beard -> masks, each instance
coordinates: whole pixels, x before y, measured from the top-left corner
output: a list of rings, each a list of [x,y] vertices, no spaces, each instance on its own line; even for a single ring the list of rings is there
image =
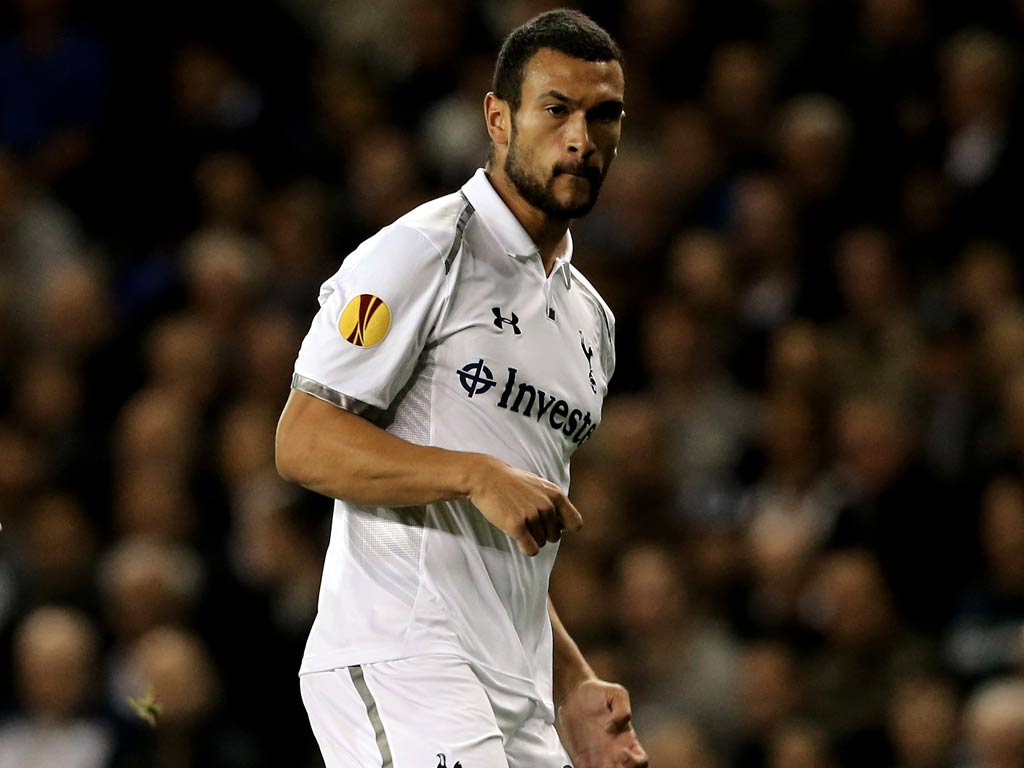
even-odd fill
[[[531,173],[527,166],[517,138],[517,133],[513,122],[508,152],[505,159],[504,172],[519,194],[531,205],[554,219],[573,219],[582,217],[589,213],[596,203],[607,168],[603,169],[587,165],[582,161],[575,163],[561,163],[554,166],[550,175],[544,178],[537,173]],[[563,203],[556,196],[553,188],[556,178],[564,173],[583,177],[588,181],[589,193],[586,199],[577,203]]]

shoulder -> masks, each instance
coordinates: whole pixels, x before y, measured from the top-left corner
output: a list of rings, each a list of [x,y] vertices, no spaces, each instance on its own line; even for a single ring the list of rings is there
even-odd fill
[[[368,262],[390,268],[397,266],[426,267],[432,263],[441,264],[458,235],[459,219],[467,203],[461,195],[454,193],[425,203],[405,214],[364,241],[350,254],[345,258],[342,269],[368,266]]]
[[[383,289],[388,286],[407,292],[417,291],[440,286],[449,272],[451,261],[461,242],[467,203],[460,194],[456,193],[428,202],[407,213],[363,242],[343,260],[339,269],[321,286],[320,297],[321,304],[344,283],[364,285]]]
[[[414,231],[433,246],[436,252],[443,260],[447,271],[450,267],[451,260],[460,247],[469,221],[474,214],[474,209],[464,195],[458,192],[431,201],[414,209],[397,220],[391,227],[398,229],[406,229]]]
[[[573,287],[579,289],[582,296],[592,306],[594,313],[600,317],[610,338],[614,340],[615,318],[613,312],[596,289],[575,266],[570,265]]]

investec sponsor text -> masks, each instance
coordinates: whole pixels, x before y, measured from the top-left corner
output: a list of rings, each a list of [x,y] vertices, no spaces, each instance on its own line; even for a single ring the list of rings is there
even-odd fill
[[[506,377],[496,406],[529,418],[533,418],[555,430],[559,431],[578,445],[586,441],[596,428],[591,413],[574,407],[554,394],[550,394],[524,381],[517,381],[519,373],[517,368],[508,367]],[[467,364],[457,371],[463,388],[470,398],[479,397],[497,386],[491,370],[482,359]]]

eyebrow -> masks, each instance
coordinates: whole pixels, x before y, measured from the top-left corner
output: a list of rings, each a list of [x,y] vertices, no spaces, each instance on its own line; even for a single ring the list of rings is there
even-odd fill
[[[538,96],[538,100],[543,100],[548,98],[552,98],[571,106],[577,106],[580,102],[556,90],[550,90]],[[618,107],[621,111],[624,107],[624,102],[620,99],[613,98],[599,103],[587,111],[591,112],[597,109],[612,107]]]
[[[538,96],[538,99],[554,98],[554,99],[570,104],[575,104],[579,102],[558,91],[554,90],[550,90]]]

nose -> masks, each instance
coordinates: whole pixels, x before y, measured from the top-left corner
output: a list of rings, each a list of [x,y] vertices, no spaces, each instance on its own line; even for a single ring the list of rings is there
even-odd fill
[[[566,146],[569,153],[573,155],[580,155],[584,158],[588,157],[597,149],[590,136],[588,123],[585,112],[579,111],[567,123]]]

